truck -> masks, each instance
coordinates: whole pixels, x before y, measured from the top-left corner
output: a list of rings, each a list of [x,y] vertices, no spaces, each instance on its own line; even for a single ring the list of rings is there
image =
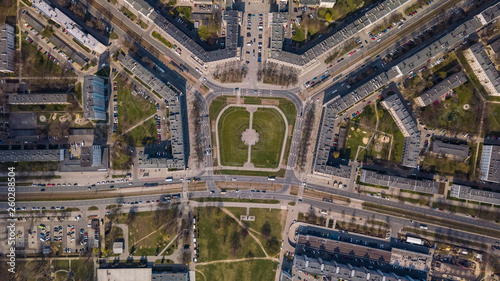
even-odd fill
[[[164,180],[167,182],[172,182],[173,181],[173,177],[168,177]]]

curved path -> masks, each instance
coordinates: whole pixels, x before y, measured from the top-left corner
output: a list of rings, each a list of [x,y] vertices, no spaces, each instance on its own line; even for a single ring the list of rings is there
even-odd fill
[[[281,164],[283,161],[284,156],[287,143],[288,133],[288,121],[284,113],[277,106],[271,105],[247,105],[229,104],[224,107],[219,113],[216,120],[215,128],[216,148],[219,165],[222,169],[239,170],[258,171],[273,172],[278,172],[281,168]],[[282,150],[280,154],[280,158],[278,167],[274,168],[263,168],[247,167],[227,166],[223,166],[221,162],[220,152],[219,133],[219,122],[222,115],[226,110],[231,107],[242,107],[246,108],[248,112],[250,112],[251,118],[252,118],[254,109],[263,108],[271,108],[277,110],[281,115],[284,121],[285,125],[285,130],[284,139],[282,147]],[[248,160],[250,163],[250,153],[249,154]],[[250,145],[248,150],[250,151]]]

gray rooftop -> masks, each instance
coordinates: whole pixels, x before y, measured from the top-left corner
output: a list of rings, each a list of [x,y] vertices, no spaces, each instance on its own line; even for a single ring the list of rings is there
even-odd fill
[[[204,48],[210,48],[205,43],[192,38],[174,24],[158,13],[144,0],[126,0],[126,2],[133,6],[137,10],[144,12],[148,18],[150,20],[180,44],[190,51],[194,56],[203,62],[211,62],[231,58],[235,58],[237,54],[237,45],[239,33],[238,12],[225,10],[223,16],[227,23],[226,48],[208,51]]]
[[[450,196],[456,198],[474,201],[498,205],[500,206],[500,193],[475,189],[468,186],[459,185],[454,183],[451,187],[451,191]]]
[[[491,50],[494,53],[498,55],[500,52],[500,38],[488,45]]]
[[[43,32],[45,25],[36,19],[29,13],[28,14],[22,13],[21,16],[24,21],[25,21],[32,27],[39,32]]]
[[[84,117],[88,119],[95,120],[106,120],[106,101],[105,94],[106,90],[104,80],[100,77],[92,75],[85,75],[84,78],[83,90],[84,106]]]
[[[64,156],[64,149],[45,149],[43,150],[0,150],[0,162],[34,162],[55,161],[59,161],[63,160]]]
[[[482,151],[480,167],[480,179],[486,181],[500,183],[500,146],[494,145],[484,145]]]
[[[471,46],[470,48],[477,64],[479,64],[480,68],[483,70],[484,74],[477,75],[480,81],[484,84],[488,83],[491,86],[486,88],[491,95],[500,95],[500,75],[496,69],[495,66],[487,54],[484,47],[483,43],[478,43]]]
[[[398,176],[394,176],[385,174],[380,174],[374,171],[367,170],[363,169],[361,174],[360,181],[364,183],[388,187],[399,188],[404,190],[408,190],[418,192],[433,194],[438,194],[440,185],[440,183],[425,179],[418,179],[420,180],[406,178]]]
[[[99,42],[96,38],[89,34],[83,31],[82,28],[65,14],[57,8],[53,8],[50,3],[43,0],[33,0],[33,7],[37,9],[52,20],[58,23],[67,30],[66,31],[82,44],[91,50],[96,52],[100,54],[106,51],[106,46]]]
[[[398,127],[404,136],[405,140],[403,149],[402,166],[413,168],[418,167],[418,160],[421,134],[414,119],[406,106],[406,102],[398,94],[394,94],[381,102],[382,107],[388,110]]]
[[[324,39],[318,42],[314,42],[314,46],[299,55],[299,54],[284,51],[281,49],[272,49],[271,58],[292,64],[303,66],[313,61],[318,57],[326,52],[330,51],[344,42],[371,24],[377,22],[402,5],[408,2],[408,0],[386,0],[375,6],[349,24],[338,30],[334,30],[329,34],[323,37]],[[315,3],[316,0],[304,0],[308,3]],[[318,4],[322,1],[317,0]]]
[[[179,272],[175,273],[171,272],[153,272],[151,280],[154,281],[189,281],[189,273],[187,272]]]
[[[468,145],[464,144],[456,144],[443,142],[439,140],[436,140],[432,142],[431,147],[431,151],[436,154],[449,156],[457,159],[462,160],[466,159],[469,155],[469,149]]]
[[[50,41],[70,57],[78,64],[83,67],[89,59],[82,53],[74,49],[57,35],[53,34],[50,38]]]
[[[341,280],[362,281],[410,281],[414,280],[401,276],[399,276],[394,273],[385,273],[377,269],[369,269],[365,267],[360,267],[354,266],[348,263],[347,264],[339,263],[335,261],[326,261],[306,256],[307,255],[295,255],[293,265],[296,269],[296,270],[316,275],[330,277],[335,280],[337,279]]]
[[[5,24],[1,24],[0,27],[0,72],[13,72],[15,69],[14,57],[15,39],[14,29],[11,25]]]
[[[152,90],[164,97],[169,107],[169,117],[172,152],[173,158],[164,160],[148,160],[143,163],[153,167],[156,165],[162,165],[165,161],[168,168],[185,169],[186,167],[186,158],[187,144],[184,139],[185,139],[187,133],[184,129],[184,124],[183,119],[186,118],[183,102],[182,93],[178,90],[169,82],[165,83],[129,55],[127,55],[121,60],[121,64],[128,69],[141,80],[152,88]]]
[[[39,93],[37,94],[10,94],[8,98],[9,104],[65,104],[69,103],[68,98],[70,94],[64,93]]]
[[[460,71],[449,76],[445,79],[430,89],[421,94],[418,98],[414,99],[419,106],[423,107],[427,106],[431,104],[435,101],[442,97],[444,97],[451,91],[455,88],[467,82],[466,76]]]

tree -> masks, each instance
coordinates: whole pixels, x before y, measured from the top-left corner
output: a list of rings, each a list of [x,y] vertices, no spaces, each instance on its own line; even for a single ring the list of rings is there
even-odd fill
[[[271,239],[267,241],[267,246],[272,254],[274,251],[274,253],[279,252],[280,246],[278,239],[274,236],[273,235]]]
[[[334,151],[332,154],[332,155],[334,158],[338,158],[340,156],[340,152],[338,151]]]
[[[330,13],[326,13],[325,18],[325,20],[329,22],[332,21],[332,15]]]
[[[261,229],[261,233],[265,238],[269,238],[269,237],[271,233],[271,226],[269,222],[267,220],[262,227]]]
[[[446,72],[442,71],[441,71],[437,73],[437,76],[441,79],[445,79],[447,76]]]
[[[236,231],[232,233],[230,240],[232,251],[234,253],[235,253],[240,249],[241,245],[240,236],[239,232]]]

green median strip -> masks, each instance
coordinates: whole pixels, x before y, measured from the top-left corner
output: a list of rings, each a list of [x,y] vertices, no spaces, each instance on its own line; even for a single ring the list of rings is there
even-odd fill
[[[189,200],[200,202],[235,202],[254,203],[275,204],[280,204],[279,200],[275,200],[257,199],[247,199],[229,198],[213,197],[210,197],[206,198],[192,198]]]
[[[157,32],[155,31],[152,32],[152,37],[156,39],[164,44],[169,48],[172,48],[173,46],[173,44],[171,43]]]
[[[373,211],[390,215],[397,217],[405,218],[410,219],[417,220],[421,222],[438,225],[449,228],[468,232],[475,233],[482,235],[486,235],[492,237],[500,237],[500,231],[490,229],[477,226],[470,224],[462,223],[441,218],[433,216],[426,215],[419,213],[405,210],[372,203],[366,202],[362,203],[363,210]]]

